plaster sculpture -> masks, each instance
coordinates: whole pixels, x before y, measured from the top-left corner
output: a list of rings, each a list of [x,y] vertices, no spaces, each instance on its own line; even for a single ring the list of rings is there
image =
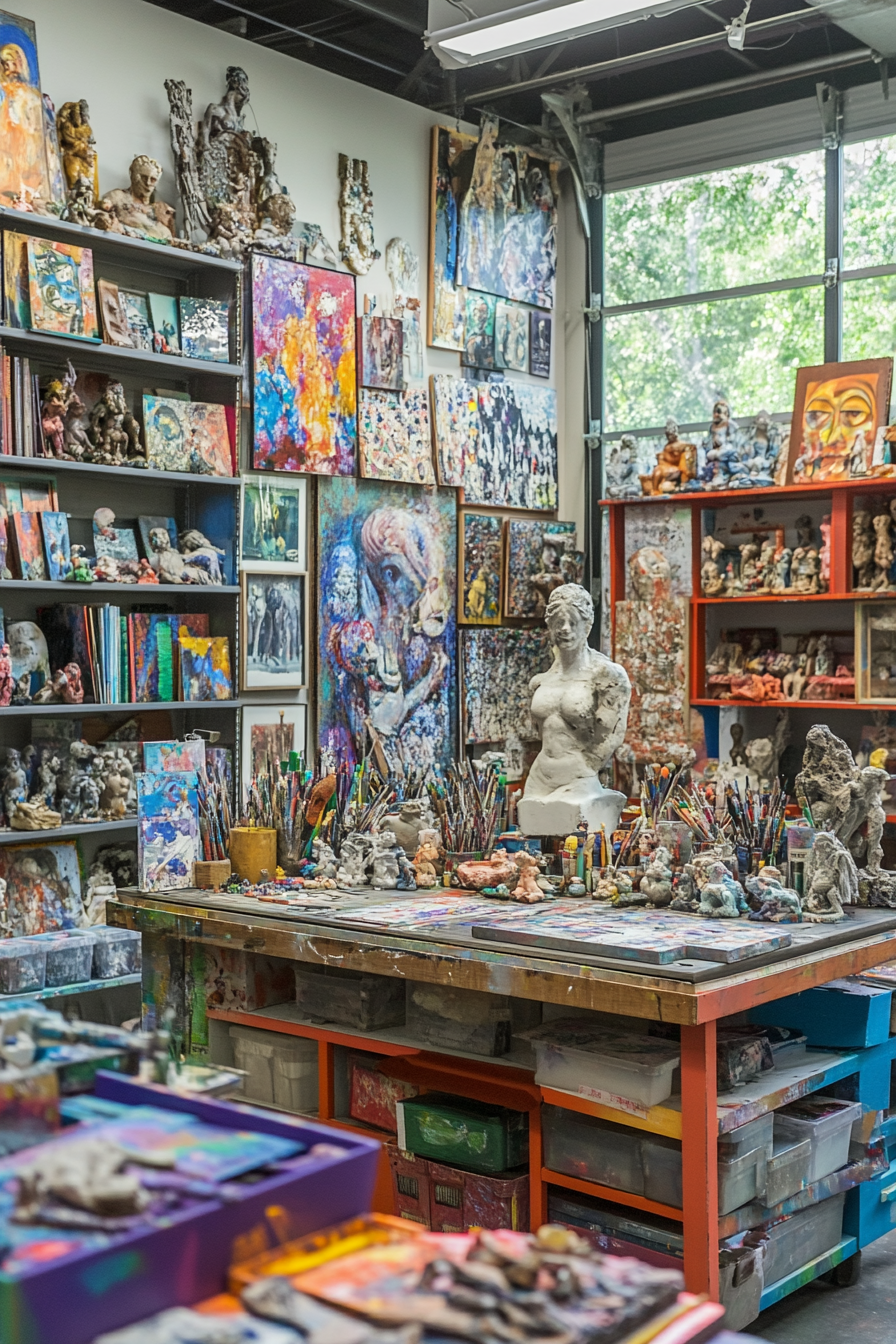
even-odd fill
[[[692,866],[688,864],[673,880],[673,897],[670,904],[671,909],[695,914],[700,905],[700,896],[695,883]]]
[[[550,669],[531,678],[531,716],[543,745],[530,770],[517,815],[523,832],[533,835],[570,835],[583,819],[591,832],[603,826],[609,835],[617,826],[626,796],[603,787],[598,776],[623,742],[632,687],[624,669],[588,645],[587,639],[594,620],[593,598],[579,585],[565,584],[554,590],[547,605],[546,623],[557,655]]]
[[[748,430],[745,451],[749,487],[769,487],[775,484],[775,477],[781,452],[782,440],[780,428],[771,419],[767,411],[761,410]]]
[[[324,235],[320,227],[314,223],[298,221],[294,224],[292,232],[296,238],[303,255],[300,259],[306,261],[310,258],[317,257],[335,268],[338,264],[338,259],[335,251]]]
[[[854,861],[843,843],[831,832],[821,831],[816,836],[806,864],[805,882],[806,886],[802,903],[804,922],[829,923],[838,922],[846,918],[843,908],[844,903],[853,904],[858,901],[858,877]]]
[[[39,799],[31,802],[19,802],[9,820],[10,827],[15,830],[27,831],[48,830],[54,829],[60,826],[62,822],[61,814],[48,807],[46,803]]]
[[[391,831],[385,830],[373,836],[372,855],[372,873],[370,883],[375,889],[395,889],[399,876],[399,867],[396,851],[396,837]]]
[[[594,888],[594,899],[598,901],[607,901],[613,906],[623,908],[629,906],[646,904],[647,899],[646,895],[639,892],[635,893],[632,879],[629,874],[622,870],[618,870],[598,879]]]
[[[14,748],[7,748],[6,761],[0,779],[0,790],[2,790],[3,808],[8,825],[15,814],[18,804],[28,800],[27,777],[22,764],[21,752]]]
[[[313,874],[316,879],[335,879],[337,872],[337,862],[333,849],[324,841],[317,839],[312,844],[312,853],[315,863]]]
[[[373,213],[373,193],[370,185],[368,163],[340,153],[338,165],[340,183],[339,204],[340,226],[340,257],[349,270],[356,275],[365,275],[381,254],[374,246]]]
[[[763,921],[781,923],[793,923],[802,921],[802,908],[799,895],[796,891],[783,885],[783,876],[777,867],[767,865],[756,875],[747,876],[744,883],[747,893],[759,902],[759,908],[751,911],[748,917],[754,921]]]
[[[90,411],[88,435],[91,446],[89,460],[106,465],[148,466],[146,456],[140,442],[138,423],[129,409],[122,384],[110,380]]]
[[[852,516],[852,559],[855,588],[868,591],[873,585],[875,573],[874,566],[875,536],[871,521],[871,513],[858,509]]]
[[[424,799],[414,799],[401,802],[397,813],[387,813],[382,824],[395,834],[396,841],[407,855],[415,854],[419,846],[421,832],[432,827],[432,815]]]
[[[175,209],[166,203],[155,199],[155,190],[163,172],[159,163],[148,155],[140,154],[133,159],[129,168],[129,187],[115,189],[102,198],[93,222],[94,226],[109,231],[171,244],[175,239]]]
[[[701,483],[708,489],[727,489],[749,487],[752,483],[741,460],[741,451],[743,440],[738,424],[731,417],[729,404],[723,399],[718,399],[713,406],[711,422],[706,436],[699,447],[703,465],[700,472]]]
[[[480,860],[472,860],[459,864],[455,871],[459,885],[467,889],[480,890],[517,881],[517,865],[504,849],[496,849],[488,859]]]
[[[401,846],[397,846],[395,851],[399,874],[395,884],[397,890],[406,890],[411,891],[416,890],[417,885],[415,869],[405,850]]]
[[[640,890],[647,898],[651,905],[658,907],[669,905],[672,898],[672,875],[671,855],[668,849],[662,846],[657,849],[640,882]]]
[[[708,878],[702,886],[701,899],[696,913],[712,918],[739,918],[740,914],[748,909],[743,888],[731,875],[724,863],[715,860],[709,869]]]
[[[369,866],[373,847],[373,837],[356,832],[351,832],[343,841],[340,853],[340,865],[335,878],[340,886],[359,887],[368,885],[367,870]]]
[[[180,532],[178,536],[178,545],[190,568],[204,570],[208,576],[208,582],[215,585],[223,585],[224,579],[219,560],[226,555],[225,549],[214,545],[199,529],[192,528]]]
[[[637,447],[635,436],[622,434],[618,444],[614,445],[610,452],[605,465],[605,485],[607,498],[636,498],[642,495],[641,482],[638,474]]]
[[[666,443],[657,456],[657,464],[652,473],[639,476],[643,494],[650,496],[675,492],[684,488],[693,481],[696,471],[697,450],[694,444],[681,441],[678,436],[678,423],[670,417],[665,426]]]
[[[420,833],[420,843],[412,861],[416,876],[416,886],[423,890],[433,889],[439,885],[439,880],[435,865],[439,860],[440,856],[437,831],[432,830],[425,830]]]
[[[725,583],[718,560],[720,555],[724,549],[724,543],[710,535],[706,535],[703,539],[702,547],[703,559],[701,570],[701,583],[703,595],[711,597],[723,594],[725,589]]]

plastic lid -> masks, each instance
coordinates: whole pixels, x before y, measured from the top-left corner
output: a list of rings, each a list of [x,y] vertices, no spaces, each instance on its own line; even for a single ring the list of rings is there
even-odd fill
[[[785,1118],[790,1118],[808,1122],[816,1122],[857,1107],[859,1103],[821,1096],[808,1096],[795,1101],[780,1109],[777,1113]]]
[[[617,1031],[591,1019],[569,1018],[554,1020],[518,1034],[522,1039],[576,1049],[640,1066],[656,1068],[679,1063],[680,1049],[666,1040],[639,1034]]]
[[[7,959],[13,959],[23,956],[35,956],[39,955],[46,957],[46,946],[35,939],[24,938],[15,938],[0,942],[0,958]]]

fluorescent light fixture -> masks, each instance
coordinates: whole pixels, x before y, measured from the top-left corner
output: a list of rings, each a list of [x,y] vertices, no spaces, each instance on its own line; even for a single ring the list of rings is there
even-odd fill
[[[687,7],[689,0],[663,0],[647,6],[643,0],[536,0],[529,4],[509,6],[493,0],[471,0],[448,10],[450,14],[478,12],[478,16],[465,22],[439,28],[433,22],[447,17],[445,3],[430,1],[430,25],[424,38],[445,68],[461,68],[565,41],[631,20]]]

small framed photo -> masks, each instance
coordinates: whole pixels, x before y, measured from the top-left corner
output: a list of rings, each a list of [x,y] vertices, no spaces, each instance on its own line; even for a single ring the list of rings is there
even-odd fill
[[[287,760],[291,752],[306,752],[307,707],[302,704],[245,705],[241,712],[241,787],[244,792],[254,775],[267,772],[273,768],[273,762]]]
[[[148,298],[153,337],[153,348],[156,353],[177,355],[181,354],[178,311],[178,300],[174,296],[155,293],[149,293]]]
[[[243,690],[288,688],[297,689],[306,685],[305,590],[305,575],[273,573],[242,570],[241,577],[241,686]]]
[[[143,292],[119,289],[119,294],[132,345],[138,349],[153,351],[153,331],[149,313],[148,296]]]
[[[546,378],[550,377],[551,367],[552,320],[550,315],[542,311],[531,311],[530,316],[529,369],[532,375]]]
[[[307,567],[307,481],[302,478],[286,481],[271,477],[246,477],[243,481],[241,496],[240,564],[256,572],[291,574],[306,572]]]

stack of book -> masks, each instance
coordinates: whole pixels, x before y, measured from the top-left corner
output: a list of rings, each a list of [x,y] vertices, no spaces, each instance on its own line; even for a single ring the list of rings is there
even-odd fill
[[[41,422],[39,376],[31,371],[29,357],[9,355],[0,342],[0,454],[23,457],[42,457],[46,455]]]

